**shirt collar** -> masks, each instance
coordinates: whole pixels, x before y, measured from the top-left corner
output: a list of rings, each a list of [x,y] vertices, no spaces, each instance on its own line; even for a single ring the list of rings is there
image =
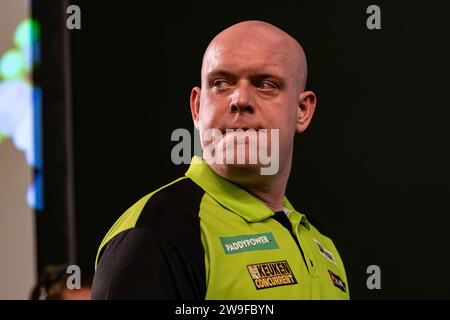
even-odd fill
[[[215,173],[201,157],[193,156],[190,166],[185,175],[191,179],[213,198],[225,207],[250,222],[254,222],[263,220],[274,215],[274,212],[255,197],[241,187]],[[285,196],[283,206],[292,211],[296,212],[294,208]],[[302,222],[307,223],[305,216],[300,213]]]

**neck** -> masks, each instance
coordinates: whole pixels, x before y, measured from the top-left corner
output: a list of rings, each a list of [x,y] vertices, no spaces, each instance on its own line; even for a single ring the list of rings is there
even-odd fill
[[[291,161],[287,161],[287,163],[282,167],[276,175],[264,176],[260,175],[259,170],[253,170],[250,172],[246,172],[242,168],[234,170],[229,167],[227,168],[222,166],[218,167],[213,165],[211,167],[217,174],[239,185],[262,202],[273,211],[281,211],[283,208],[284,197],[289,176],[291,168]]]
[[[282,211],[285,192],[286,189],[287,179],[284,181],[276,181],[270,186],[258,186],[260,187],[240,185],[246,190],[257,198],[273,211]]]

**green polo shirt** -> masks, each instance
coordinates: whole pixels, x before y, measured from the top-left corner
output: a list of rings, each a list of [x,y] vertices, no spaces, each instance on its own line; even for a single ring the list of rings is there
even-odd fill
[[[92,296],[96,299],[135,298],[162,299],[349,299],[349,289],[343,262],[331,239],[321,233],[310,223],[305,215],[297,211],[285,197],[284,202],[285,211],[275,213],[255,197],[239,186],[219,176],[200,158],[195,156],[185,176],[143,197],[122,215],[104,238],[98,251]]]

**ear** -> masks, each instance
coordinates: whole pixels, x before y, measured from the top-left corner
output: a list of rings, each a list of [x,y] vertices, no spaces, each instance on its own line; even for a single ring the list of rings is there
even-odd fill
[[[316,95],[311,91],[305,91],[300,93],[298,99],[298,107],[297,128],[297,132],[300,133],[304,132],[309,125],[313,116],[315,110],[316,104]]]
[[[199,113],[200,105],[200,100],[201,88],[197,87],[194,87],[191,91],[190,102],[190,106],[192,118],[195,126],[198,130]]]

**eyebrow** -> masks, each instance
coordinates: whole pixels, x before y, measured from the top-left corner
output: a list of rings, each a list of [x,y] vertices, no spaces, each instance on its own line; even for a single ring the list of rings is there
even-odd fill
[[[220,77],[231,78],[236,78],[236,76],[232,73],[224,70],[218,69],[220,70],[214,70],[208,73],[207,75],[207,79],[209,80],[212,78]]]

